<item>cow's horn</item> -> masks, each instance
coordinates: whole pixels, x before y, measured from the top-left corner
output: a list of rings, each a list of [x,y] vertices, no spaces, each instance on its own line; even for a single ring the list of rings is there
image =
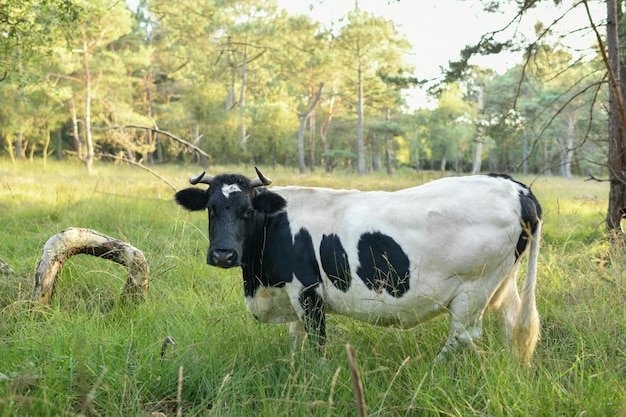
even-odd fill
[[[210,184],[214,177],[203,172],[203,173],[196,175],[194,175],[189,178],[189,182],[193,185],[200,183]]]
[[[251,181],[251,185],[252,187],[256,187],[265,185],[266,186],[271,184],[272,180],[263,175],[263,173],[256,167],[255,166],[255,170],[257,174],[258,178],[252,178]]]

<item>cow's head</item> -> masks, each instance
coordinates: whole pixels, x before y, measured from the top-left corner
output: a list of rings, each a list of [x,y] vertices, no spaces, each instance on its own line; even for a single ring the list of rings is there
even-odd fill
[[[224,174],[213,176],[204,173],[188,178],[191,184],[203,183],[210,185],[206,191],[198,188],[189,188],[178,191],[175,195],[175,199],[178,204],[191,211],[208,210],[210,244],[207,256],[207,264],[225,268],[241,266],[244,248],[247,240],[256,229],[257,225],[267,216],[283,210],[286,205],[286,201],[278,195],[262,187],[273,182],[256,168],[257,177],[251,179],[238,174]]]

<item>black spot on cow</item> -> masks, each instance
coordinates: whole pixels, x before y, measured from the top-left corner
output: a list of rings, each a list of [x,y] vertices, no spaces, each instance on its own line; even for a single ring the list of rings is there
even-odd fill
[[[333,285],[338,289],[345,292],[350,288],[351,282],[351,274],[348,257],[339,237],[335,234],[332,234],[323,236],[320,246],[321,265]]]
[[[393,238],[379,232],[362,234],[358,243],[359,265],[356,273],[364,282],[369,289],[379,292],[386,291],[394,297],[398,298],[405,294],[409,289],[410,284],[409,280],[410,276],[410,262],[407,255]]]
[[[302,228],[294,237],[292,252],[289,257],[288,262],[292,264],[292,268],[293,272],[299,281],[304,285],[305,289],[313,288],[319,284],[321,280],[321,276],[315,253],[311,235],[306,229]]]

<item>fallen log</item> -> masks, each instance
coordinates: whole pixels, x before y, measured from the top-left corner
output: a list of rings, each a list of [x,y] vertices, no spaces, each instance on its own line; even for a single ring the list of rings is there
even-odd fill
[[[11,267],[5,261],[0,258],[0,275],[10,275],[15,274],[15,273]]]
[[[94,230],[82,228],[70,228],[51,237],[44,245],[41,259],[37,265],[32,299],[46,304],[50,303],[56,280],[66,260],[77,254],[86,254],[107,259],[127,267],[129,271],[128,278],[122,293],[122,300],[130,299],[134,301],[141,301],[147,293],[149,284],[149,268],[144,256],[140,250],[125,242],[113,238]]]

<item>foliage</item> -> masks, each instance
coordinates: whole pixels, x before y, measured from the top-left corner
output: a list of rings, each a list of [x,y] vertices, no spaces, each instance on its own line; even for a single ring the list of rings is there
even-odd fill
[[[438,101],[437,108],[407,112],[403,94],[409,86],[424,83],[413,76],[414,69],[406,61],[412,47],[391,21],[355,8],[327,27],[305,15],[291,15],[279,9],[276,0],[217,1],[211,0],[141,0],[133,12],[125,2],[111,0],[83,1],[46,0],[41,2],[5,2],[0,10],[0,19],[6,19],[3,55],[7,78],[1,82],[0,154],[19,159],[45,158],[54,152],[57,158],[84,157],[91,137],[95,153],[152,163],[194,159],[187,149],[145,129],[124,128],[131,124],[167,130],[206,151],[211,164],[244,162],[307,166],[312,171],[323,163],[326,173],[337,167],[376,173],[386,161],[388,173],[403,167],[445,169],[466,172],[471,169],[478,132],[482,132],[482,156],[489,170],[530,173],[605,175],[598,164],[606,152],[603,133],[606,116],[607,89],[600,60],[581,60],[550,36],[549,26],[537,24],[538,38],[520,64],[501,74],[463,63],[462,78],[440,85],[432,91]],[[493,53],[510,44],[486,37],[473,53],[484,50]],[[485,89],[485,106],[479,115],[477,89]],[[33,28],[26,38],[19,38],[28,26]],[[323,84],[319,101],[316,95]]]
[[[520,177],[532,186],[544,209],[544,233],[538,278],[538,306],[542,319],[542,339],[530,367],[521,367],[504,348],[493,315],[485,316],[483,353],[461,352],[445,364],[433,360],[446,338],[447,319],[440,318],[408,331],[373,326],[337,316],[329,320],[329,346],[323,359],[306,345],[292,353],[285,326],[258,324],[244,309],[240,272],[213,269],[205,265],[207,216],[184,212],[172,202],[172,190],[148,172],[129,166],[101,162],[90,177],[77,162],[11,162],[2,158],[0,256],[18,273],[4,277],[0,285],[1,326],[0,339],[0,415],[109,415],[144,416],[157,414],[194,416],[277,415],[357,415],[345,348],[347,342],[355,347],[369,415],[381,416],[409,415],[502,416],[553,415],[618,415],[626,409],[624,384],[626,356],[624,306],[626,298],[625,252],[608,246],[601,229],[608,185],[575,178],[571,181],[550,177]],[[65,265],[50,307],[42,310],[29,302],[33,273],[44,243],[51,235],[72,225],[92,228],[129,242],[143,251],[150,264],[152,277],[148,300],[132,309],[116,303],[127,276],[120,266],[92,257],[74,257]],[[297,175],[297,169],[261,167],[279,185],[290,184],[330,186],[340,188],[396,189],[429,181],[437,174],[400,169],[392,179],[384,174],[370,175],[366,181],[354,173]],[[181,189],[189,175],[202,167],[158,166],[160,174]],[[233,170],[250,175],[250,165],[212,168],[213,173]],[[164,341],[170,336],[176,345]]]

